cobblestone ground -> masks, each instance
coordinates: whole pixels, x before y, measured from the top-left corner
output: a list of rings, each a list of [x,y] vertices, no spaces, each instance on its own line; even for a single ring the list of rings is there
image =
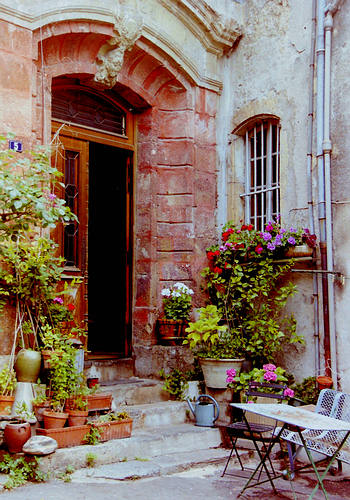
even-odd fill
[[[108,498],[120,500],[197,500],[224,500],[241,498],[243,500],[256,499],[281,500],[285,499],[302,500],[307,499],[316,484],[313,474],[299,474],[293,482],[281,479],[276,480],[276,488],[279,494],[274,494],[269,483],[249,489],[239,498],[239,493],[245,483],[245,478],[229,476],[221,477],[222,465],[211,465],[200,468],[194,468],[183,472],[160,477],[122,481],[107,479],[88,478],[82,471],[77,471],[67,478],[71,482],[57,481],[51,481],[41,484],[29,484],[11,491],[3,490],[0,494],[0,500],[100,500]],[[341,476],[330,477],[324,482],[330,500],[339,500],[350,499],[350,481],[346,473]],[[324,499],[323,493],[319,490],[314,497],[317,500]]]

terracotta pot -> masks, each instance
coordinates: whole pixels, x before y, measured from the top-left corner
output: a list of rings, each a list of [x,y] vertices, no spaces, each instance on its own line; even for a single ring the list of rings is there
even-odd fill
[[[6,424],[4,431],[4,440],[10,453],[19,453],[22,451],[22,447],[31,436],[31,428],[29,422],[23,422],[11,423],[11,422]]]
[[[313,251],[313,249],[306,244],[300,244],[302,245],[297,245],[293,247],[289,247],[285,254],[286,257],[308,257],[312,255]]]
[[[71,426],[78,426],[85,425],[88,415],[88,411],[86,410],[69,410],[68,413],[68,425]]]
[[[59,428],[47,429],[37,429],[37,435],[42,435],[51,437],[57,441],[58,448],[62,448],[76,446],[85,444],[84,440],[85,436],[89,433],[90,427],[89,425],[84,425],[80,426],[76,426]]]
[[[40,404],[33,404],[33,411],[35,415],[38,422],[41,423],[43,422],[43,412],[49,409],[50,407],[50,401],[46,401]]]
[[[90,388],[94,387],[94,386],[99,384],[99,378],[97,377],[90,377],[92,378],[87,378],[87,384],[88,388]]]
[[[42,350],[41,353],[43,361],[43,365],[44,369],[50,369],[51,367],[51,357],[54,352],[59,356],[63,354],[58,351],[46,350]]]
[[[226,380],[227,376],[226,371],[228,369],[234,368],[236,371],[240,371],[244,359],[222,359],[200,358],[200,363],[203,373],[204,377],[205,385],[210,388],[223,389],[227,389],[227,384]]]
[[[177,345],[182,344],[182,338],[186,336],[185,328],[187,328],[189,322],[182,320],[174,320],[163,318],[157,320],[158,339],[161,345]]]
[[[93,395],[88,395],[88,411],[92,411],[107,410],[111,409],[112,399],[112,394],[91,394]]]
[[[102,422],[98,422],[94,424],[100,429],[101,433],[100,441],[102,442],[107,441],[112,439],[116,439],[127,438],[131,436],[133,420],[129,418],[120,421]]]
[[[41,352],[28,349],[22,349],[18,352],[14,366],[18,383],[19,382],[23,382],[36,383],[39,375],[41,364]]]
[[[73,396],[71,396],[65,400],[64,410],[65,412],[69,412],[71,410],[75,410],[76,408],[76,401],[77,397]],[[86,402],[88,405],[88,396],[84,396],[84,397],[79,398]]]
[[[14,396],[8,396],[0,395],[0,415],[9,415],[11,414],[12,406],[14,402],[15,398]]]
[[[318,387],[320,390],[328,388],[332,388],[333,384],[333,381],[331,377],[325,376],[318,376],[317,379]]]
[[[43,412],[44,428],[47,429],[52,429],[65,427],[64,426],[68,417],[68,413],[51,411],[49,410],[44,410]]]

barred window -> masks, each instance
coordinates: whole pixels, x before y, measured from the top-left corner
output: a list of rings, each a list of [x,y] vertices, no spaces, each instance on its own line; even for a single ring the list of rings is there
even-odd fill
[[[254,124],[254,126],[245,131],[245,154],[246,160],[245,183],[245,192],[242,196],[245,201],[245,222],[253,225],[255,229],[262,230],[268,221],[277,216],[280,212],[280,126],[277,120],[263,120]]]

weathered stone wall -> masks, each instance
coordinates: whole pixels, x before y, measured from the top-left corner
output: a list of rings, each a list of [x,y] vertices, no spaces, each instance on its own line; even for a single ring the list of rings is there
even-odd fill
[[[270,114],[279,118],[281,126],[281,211],[283,225],[289,225],[305,227],[309,226],[308,210],[307,147],[307,127],[309,96],[312,83],[309,78],[309,72],[311,41],[311,2],[297,1],[277,1],[256,0],[244,2],[244,33],[235,50],[231,53],[225,69],[231,75],[230,90],[226,89],[227,101],[231,103],[231,132],[246,120],[260,114]],[[278,360],[300,380],[306,376],[315,375],[315,360],[313,297],[312,276],[293,273],[291,277],[298,285],[298,294],[289,300],[288,311],[295,314],[298,324],[298,332],[305,337],[306,345],[301,347],[289,347]],[[243,202],[239,195],[244,192],[245,173],[243,136],[232,135],[232,155],[227,164],[226,184],[227,194],[222,186],[218,194],[221,198],[227,196],[227,211],[226,218],[238,221],[244,217]],[[220,111],[226,121],[230,111],[226,108]],[[219,213],[219,223],[224,222],[224,208]]]
[[[345,1],[334,17],[334,24],[332,46],[332,68],[331,93],[332,99],[331,118],[332,160],[331,167],[332,197],[334,249],[334,265],[335,271],[342,273],[345,281],[335,280],[336,331],[337,337],[338,373],[340,378],[341,386],[346,392],[350,392],[350,367],[349,360],[350,354],[349,335],[350,313],[349,303],[350,299],[350,288],[349,284],[350,270],[350,236],[349,231],[350,209],[350,139],[348,131],[350,120],[350,67],[348,63],[350,56],[349,35],[350,13],[350,1]]]

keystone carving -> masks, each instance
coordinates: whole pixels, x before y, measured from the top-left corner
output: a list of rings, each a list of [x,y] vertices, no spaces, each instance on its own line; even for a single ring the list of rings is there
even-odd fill
[[[137,39],[141,36],[142,28],[142,20],[136,11],[128,10],[116,16],[114,28],[113,30],[115,34],[106,44],[102,46],[97,57],[97,63],[99,67],[94,77],[94,81],[107,87],[112,88],[116,84],[118,75],[122,67],[126,50],[131,50]]]

